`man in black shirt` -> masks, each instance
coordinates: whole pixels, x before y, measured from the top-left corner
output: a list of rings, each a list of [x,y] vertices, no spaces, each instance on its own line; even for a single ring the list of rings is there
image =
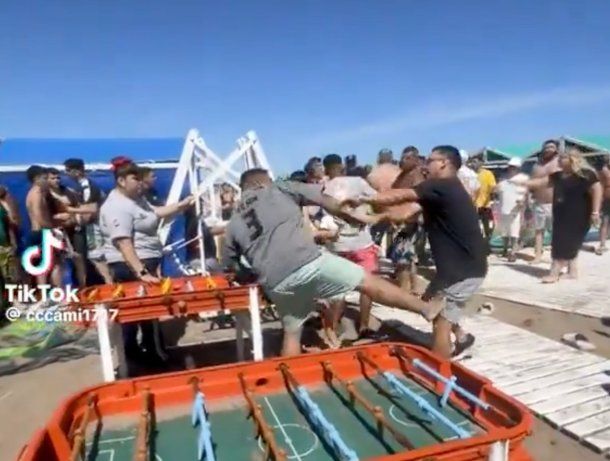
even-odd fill
[[[80,220],[81,224],[74,234],[73,241],[74,251],[81,256],[87,264],[86,279],[87,285],[108,282],[110,275],[109,270],[105,262],[102,249],[103,243],[97,221],[98,211],[107,196],[98,185],[87,176],[84,161],[78,158],[68,158],[64,163],[66,174],[75,182],[80,205],[86,205],[87,213],[78,212],[74,215]]]
[[[451,331],[456,335],[456,345],[453,354],[457,355],[474,343],[474,337],[464,332],[458,324],[465,304],[480,287],[487,272],[486,248],[484,239],[479,227],[477,212],[470,197],[457,176],[457,172],[461,166],[461,158],[458,150],[452,146],[438,146],[433,149],[427,160],[427,179],[412,189],[396,189],[380,194],[366,202],[379,206],[385,206],[411,202],[411,206],[387,212],[386,216],[390,221],[402,223],[415,220],[419,214],[423,212],[425,229],[428,235],[432,253],[436,264],[436,274],[424,295],[425,299],[440,295],[446,296],[446,309],[433,321],[433,350],[446,357],[452,356]]]

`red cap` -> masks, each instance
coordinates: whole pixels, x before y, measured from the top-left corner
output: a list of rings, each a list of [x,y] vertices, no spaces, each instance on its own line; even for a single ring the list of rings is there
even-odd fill
[[[112,158],[110,162],[111,164],[111,170],[114,171],[118,168],[125,165],[133,162],[131,159],[125,156],[118,156],[113,158]]]

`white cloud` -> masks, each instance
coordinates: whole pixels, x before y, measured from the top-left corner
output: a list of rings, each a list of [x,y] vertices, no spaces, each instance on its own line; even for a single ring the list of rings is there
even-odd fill
[[[498,117],[509,114],[557,106],[568,107],[581,106],[599,102],[610,101],[610,86],[582,88],[559,88],[537,92],[498,96],[475,100],[476,99],[448,102],[438,102],[417,108],[413,108],[406,114],[389,119],[382,120],[334,132],[323,133],[308,140],[309,144],[334,144],[347,141],[360,140],[379,135],[387,135],[407,130],[432,128],[470,120]]]

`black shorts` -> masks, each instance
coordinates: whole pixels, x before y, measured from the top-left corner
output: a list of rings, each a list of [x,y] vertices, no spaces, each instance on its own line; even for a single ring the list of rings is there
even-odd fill
[[[606,217],[609,218],[610,218],[610,199],[604,199],[601,209],[601,215]]]
[[[128,282],[137,281],[140,279],[125,262],[116,262],[108,264],[111,272],[114,282],[120,283],[121,282]],[[161,262],[160,257],[140,260],[150,274],[156,275],[157,270]]]
[[[72,244],[74,252],[86,258],[88,249],[87,244],[87,235],[84,227],[76,231],[72,232],[70,236],[70,240]]]

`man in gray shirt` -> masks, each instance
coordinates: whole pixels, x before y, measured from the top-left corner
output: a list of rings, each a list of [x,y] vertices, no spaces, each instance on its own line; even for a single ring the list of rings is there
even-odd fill
[[[311,205],[321,206],[328,212],[349,222],[367,224],[375,221],[347,210],[340,202],[323,193],[322,186],[288,182],[273,183],[265,170],[253,169],[244,173],[241,178],[242,197],[227,227],[223,257],[223,267],[233,270],[239,263],[240,257],[244,256],[259,278],[259,282],[278,310],[284,324],[284,338],[282,355],[298,355],[301,350],[300,342],[302,326],[317,299],[333,299],[355,290],[370,296],[373,301],[419,313],[432,321],[442,309],[445,303],[436,301],[428,303],[403,291],[384,279],[365,273],[363,268],[345,259],[320,250],[305,228],[301,207]]]

